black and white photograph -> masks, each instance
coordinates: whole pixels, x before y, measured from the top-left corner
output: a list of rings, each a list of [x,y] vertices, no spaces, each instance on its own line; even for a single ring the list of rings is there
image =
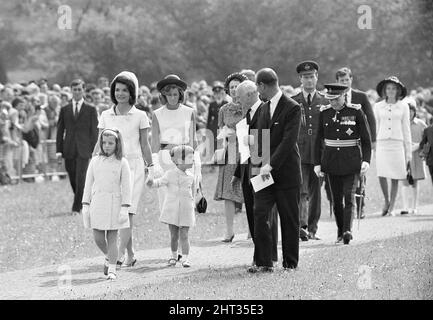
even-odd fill
[[[131,300],[145,302],[161,318],[267,318],[287,301],[338,300],[433,300],[433,0],[0,0],[0,300]]]

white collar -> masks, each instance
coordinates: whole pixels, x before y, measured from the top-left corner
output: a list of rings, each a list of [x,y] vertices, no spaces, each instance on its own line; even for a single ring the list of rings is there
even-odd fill
[[[302,92],[303,90],[303,95],[306,102],[308,98],[308,94],[311,94],[311,98],[312,100],[317,90],[315,88],[313,92],[310,93],[306,92],[303,88]]]
[[[81,99],[77,101],[73,99],[73,100],[76,104],[80,105],[84,102],[84,98],[81,98]]]
[[[275,106],[277,105],[279,101],[282,96],[283,93],[282,92],[279,88],[278,91],[270,100],[270,104]]]

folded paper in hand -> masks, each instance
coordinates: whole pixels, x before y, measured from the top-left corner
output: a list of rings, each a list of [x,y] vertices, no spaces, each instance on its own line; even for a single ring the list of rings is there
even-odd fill
[[[275,183],[271,174],[269,174],[269,176],[264,179],[262,175],[258,175],[250,179],[255,193],[265,188],[270,186],[271,185]]]

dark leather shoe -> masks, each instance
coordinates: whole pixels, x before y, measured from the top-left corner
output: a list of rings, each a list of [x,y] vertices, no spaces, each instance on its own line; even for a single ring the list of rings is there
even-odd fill
[[[234,234],[229,238],[223,239],[222,242],[227,243],[229,243],[233,241],[235,235]]]
[[[308,234],[307,230],[303,229],[305,228],[300,228],[300,239],[303,241],[308,241],[309,237],[308,239]]]
[[[270,273],[274,272],[274,271],[273,267],[268,267],[264,266],[263,268],[262,266],[260,271],[263,272],[270,272]]]
[[[251,266],[246,270],[250,273],[266,272],[270,272],[270,273],[274,271],[273,267],[261,266],[257,266],[253,265],[255,266]]]
[[[410,213],[407,211],[402,211],[401,212],[400,211],[401,215],[405,215]]]
[[[382,216],[386,216],[389,212],[390,204],[387,204],[387,206],[386,204],[382,210]]]
[[[293,266],[290,266],[282,268],[284,269],[284,271],[290,272],[291,271],[295,271],[297,268]]]
[[[354,239],[353,238],[353,237],[350,231],[346,231],[343,235],[343,240],[344,244],[349,244],[350,240]]]
[[[247,272],[252,273],[257,273],[259,271],[259,267],[255,266],[257,265],[253,265],[249,267],[248,266]]]

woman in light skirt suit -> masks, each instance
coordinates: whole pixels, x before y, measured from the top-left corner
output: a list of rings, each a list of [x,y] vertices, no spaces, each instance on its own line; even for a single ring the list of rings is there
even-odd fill
[[[380,184],[384,197],[384,206],[382,210],[382,216],[390,215],[394,215],[394,210],[395,202],[398,190],[398,184],[399,180],[405,180],[407,172],[407,165],[412,159],[409,107],[409,105],[401,100],[406,96],[407,90],[397,77],[393,76],[383,80],[377,85],[376,90],[383,100],[374,105],[374,110],[377,126],[376,166]],[[391,179],[391,193],[388,192],[388,184],[387,179]]]
[[[99,121],[98,127],[100,132],[105,128],[117,128],[122,134],[124,141],[124,155],[128,162],[131,172],[132,194],[132,202],[129,211],[130,228],[120,230],[119,259],[118,264],[128,267],[134,266],[137,261],[134,256],[132,236],[133,222],[133,218],[137,211],[138,205],[143,189],[145,181],[145,162],[150,165],[152,161],[151,149],[148,138],[148,133],[150,126],[146,112],[139,110],[134,106],[137,100],[139,87],[138,80],[133,72],[123,71],[114,78],[110,86],[110,96],[114,105],[109,109],[102,112]],[[125,248],[128,256],[124,258]]]

